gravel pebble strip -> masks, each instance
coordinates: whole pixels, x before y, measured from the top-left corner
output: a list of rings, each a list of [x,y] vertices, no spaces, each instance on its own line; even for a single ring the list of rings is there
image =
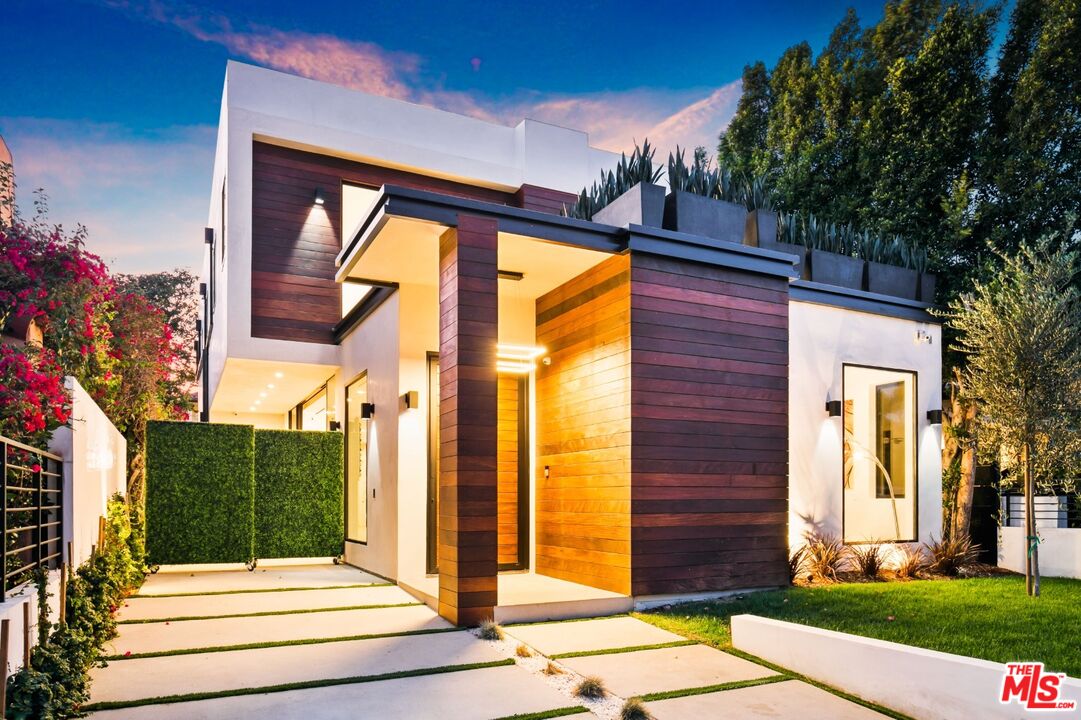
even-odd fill
[[[540,677],[553,687],[572,700],[568,705],[581,705],[603,720],[619,720],[623,704],[625,699],[608,692],[604,698],[595,700],[581,697],[575,693],[575,687],[585,678],[556,660],[550,660],[530,646],[526,645],[533,655],[523,659],[516,654],[517,647],[525,644],[506,634],[504,639],[497,641],[483,641],[492,645],[500,654],[513,659],[518,666]],[[561,670],[563,674],[549,675],[543,672],[550,662]],[[476,635],[478,631],[474,629],[469,631]]]

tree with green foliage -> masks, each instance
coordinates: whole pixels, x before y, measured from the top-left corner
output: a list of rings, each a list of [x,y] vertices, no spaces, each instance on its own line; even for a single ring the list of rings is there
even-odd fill
[[[754,176],[764,176],[769,167],[766,151],[766,134],[771,103],[769,75],[763,62],[759,61],[744,68],[742,76],[742,92],[736,112],[726,131],[721,135],[717,158],[719,165],[729,168],[735,174]]]
[[[1029,595],[1039,596],[1038,535],[1034,513],[1034,499],[1037,487],[1047,489],[1081,472],[1081,292],[1076,281],[1081,270],[1078,250],[1068,245],[1072,233],[1065,234],[1066,243],[1056,238],[1043,239],[1036,245],[1021,244],[1016,255],[1000,255],[1002,269],[951,303],[947,318],[957,332],[956,349],[968,358],[962,374],[969,396],[975,401],[980,424],[979,443],[982,453],[1019,477],[1025,494],[1025,532],[1028,545],[1026,560],[1026,587]]]

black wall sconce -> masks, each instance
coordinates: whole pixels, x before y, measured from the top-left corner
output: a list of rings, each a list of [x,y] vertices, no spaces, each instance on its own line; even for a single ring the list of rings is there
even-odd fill
[[[407,409],[414,409],[419,408],[419,392],[414,390],[415,391],[408,391],[402,395],[404,407]]]
[[[936,409],[927,411],[926,416],[929,424],[934,425],[942,425],[942,409]]]
[[[842,413],[842,401],[838,400],[833,400],[825,402],[825,408],[829,417],[840,417]]]
[[[374,403],[366,402],[361,403],[361,419],[371,419],[374,415],[375,411],[375,407]]]
[[[314,203],[318,205],[324,205],[325,201],[324,190],[320,187],[316,187],[314,193]]]
[[[329,431],[341,431],[341,421],[331,420],[329,423]]]

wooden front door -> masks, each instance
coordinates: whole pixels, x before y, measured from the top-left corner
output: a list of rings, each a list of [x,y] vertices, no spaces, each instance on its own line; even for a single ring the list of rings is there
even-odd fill
[[[519,570],[528,568],[529,556],[529,407],[528,376],[501,373],[498,378],[497,459],[498,487],[497,491],[498,561],[500,570]],[[439,424],[439,370],[438,353],[428,353],[428,416],[427,573],[437,574],[436,548],[438,533]]]

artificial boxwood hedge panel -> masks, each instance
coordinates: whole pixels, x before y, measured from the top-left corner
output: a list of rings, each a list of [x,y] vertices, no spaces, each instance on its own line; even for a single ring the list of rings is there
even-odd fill
[[[231,562],[248,562],[253,556],[254,518],[254,427],[245,425],[168,422],[149,422],[147,429],[146,478],[146,503],[147,549],[151,562],[159,564]]]
[[[258,558],[315,557],[337,556],[342,553],[344,540],[343,516],[343,437],[342,433],[281,430],[255,430],[255,553]]]

